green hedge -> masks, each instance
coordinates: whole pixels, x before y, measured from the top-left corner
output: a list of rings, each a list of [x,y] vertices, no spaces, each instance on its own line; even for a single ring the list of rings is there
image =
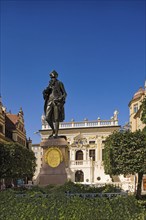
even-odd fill
[[[103,192],[104,193],[121,192],[121,188],[113,186],[114,185],[106,185],[101,187],[97,187],[81,184],[76,184],[70,181],[68,182],[67,182],[63,185],[58,186],[56,185],[49,185],[46,187],[40,187],[36,186],[31,189],[31,191],[39,191],[43,193],[50,193],[63,192],[80,193],[99,193]]]
[[[146,220],[146,214],[144,209],[140,203],[136,200],[134,196],[121,197],[119,196],[111,199],[101,198],[95,198],[85,199],[78,197],[68,198],[63,191],[59,191],[59,186],[57,191],[53,190],[46,198],[43,195],[45,189],[40,190],[41,188],[25,191],[23,192],[25,196],[22,195],[16,191],[11,190],[7,190],[0,193],[0,219],[7,220],[91,220],[109,220]],[[55,188],[52,186],[48,190],[50,191]]]

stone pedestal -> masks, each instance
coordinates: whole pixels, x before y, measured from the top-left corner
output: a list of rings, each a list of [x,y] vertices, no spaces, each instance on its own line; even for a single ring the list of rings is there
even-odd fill
[[[53,138],[49,138],[49,139],[44,141],[40,144],[43,149],[43,156],[42,167],[40,171],[39,180],[39,185],[41,186],[45,186],[51,184],[60,184],[58,185],[64,184],[67,180],[67,175],[66,170],[68,167],[68,144],[66,140],[66,137],[62,136],[64,137]]]

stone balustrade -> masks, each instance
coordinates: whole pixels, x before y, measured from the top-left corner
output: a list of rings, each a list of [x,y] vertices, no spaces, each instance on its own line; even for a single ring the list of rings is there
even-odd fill
[[[94,127],[98,127],[111,126],[118,126],[118,120],[110,119],[112,120],[103,120],[89,121],[85,121],[77,122],[73,121],[69,122],[61,122],[59,128],[60,129],[76,128]],[[46,120],[42,121],[42,130],[47,130],[51,129],[46,121],[44,121]]]
[[[93,167],[97,166],[95,167],[101,167],[99,168],[103,167],[102,161],[98,161],[86,160],[70,160],[69,163],[69,167],[71,168],[76,167],[80,168],[89,167],[95,166]]]

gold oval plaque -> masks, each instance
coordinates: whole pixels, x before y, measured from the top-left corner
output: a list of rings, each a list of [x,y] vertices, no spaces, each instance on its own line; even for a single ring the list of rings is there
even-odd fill
[[[61,150],[59,148],[55,147],[52,147],[48,149],[45,154],[45,162],[50,166],[53,168],[57,167],[61,163],[63,159]]]

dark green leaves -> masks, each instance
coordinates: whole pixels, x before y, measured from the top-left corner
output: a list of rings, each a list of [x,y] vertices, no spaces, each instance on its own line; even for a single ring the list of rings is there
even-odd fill
[[[140,131],[133,132],[127,131],[125,132],[118,132],[114,133],[108,137],[105,143],[105,155],[104,160],[105,172],[109,174],[117,175],[122,174],[132,174],[140,172],[146,173],[146,138],[144,134]]]
[[[108,137],[105,143],[104,152],[105,152],[104,163],[105,172],[108,174],[113,175],[118,175],[122,174],[126,175],[131,174],[139,174],[137,175],[141,178],[138,178],[138,183],[137,192],[140,196],[141,192],[141,188],[142,178],[143,174],[146,173],[146,136],[144,132],[140,131],[133,132],[127,131],[123,132],[118,132],[114,133]]]
[[[30,150],[17,144],[13,143],[8,143],[10,144],[0,144],[0,178],[15,178],[32,177],[35,170],[35,166],[36,166],[34,153]]]
[[[146,95],[144,99],[143,99],[141,107],[142,109],[141,121],[146,125]]]
[[[15,220],[19,219],[24,220],[28,219],[29,220],[90,220],[88,219],[97,220],[109,220],[107,219],[114,220],[112,219],[119,220],[123,219],[128,220],[145,219],[146,216],[143,208],[133,196],[129,196],[125,197],[119,196],[110,199],[104,198],[92,198],[84,199],[76,196],[71,198],[67,198],[64,192],[49,193],[47,198],[40,196],[43,193],[35,191],[30,192],[24,197],[20,197],[16,196],[16,192],[10,191],[5,191],[0,193],[0,219],[9,220]]]

